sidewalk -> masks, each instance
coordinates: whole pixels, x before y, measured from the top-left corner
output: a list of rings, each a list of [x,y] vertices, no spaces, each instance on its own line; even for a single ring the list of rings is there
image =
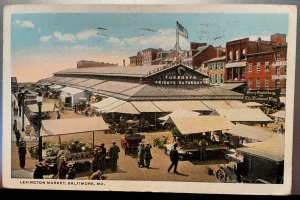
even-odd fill
[[[15,116],[14,115],[13,108],[11,108],[11,117],[12,115],[11,124],[11,141],[14,142],[16,141],[16,138],[13,129],[13,124],[15,119],[17,122],[17,129],[20,130],[21,136],[22,137],[24,138],[24,141],[35,141],[39,138],[35,137],[33,137],[27,136],[25,135],[25,131],[22,131],[22,112],[21,114],[21,118],[19,115]],[[28,125],[30,125],[30,123],[25,114],[24,117],[24,128]],[[11,95],[12,101],[15,100],[16,104],[16,106],[18,106],[18,102],[15,96],[13,94]]]

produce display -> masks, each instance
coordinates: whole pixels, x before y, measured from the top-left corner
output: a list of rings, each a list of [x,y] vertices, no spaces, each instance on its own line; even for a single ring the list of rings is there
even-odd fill
[[[71,153],[79,153],[88,152],[86,153],[93,151],[92,146],[92,144],[78,141],[70,141],[68,142],[62,142],[61,145],[59,143],[45,142],[43,144],[43,158],[52,156],[56,156],[59,150],[67,150]],[[28,149],[30,154],[33,159],[38,159],[38,146],[33,146],[29,148]]]

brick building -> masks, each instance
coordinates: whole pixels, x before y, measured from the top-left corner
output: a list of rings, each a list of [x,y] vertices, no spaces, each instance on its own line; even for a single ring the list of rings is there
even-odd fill
[[[199,46],[195,49],[190,49],[190,50],[186,58],[182,59],[182,63],[194,69],[195,70],[199,69],[201,67],[202,63],[213,58],[217,57],[217,49],[211,45],[201,45],[206,43],[197,43],[198,45]],[[192,43],[191,43],[191,48],[194,48],[196,44]]]
[[[249,89],[271,89],[280,88],[282,93],[285,93],[286,83],[287,61],[286,63],[287,53],[287,45],[283,43],[284,45],[273,46],[271,51],[251,54],[248,54],[247,64],[246,71],[246,75],[247,85]]]

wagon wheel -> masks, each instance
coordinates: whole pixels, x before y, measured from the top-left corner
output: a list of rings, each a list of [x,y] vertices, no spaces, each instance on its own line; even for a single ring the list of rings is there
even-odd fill
[[[219,182],[225,183],[227,180],[227,176],[224,170],[222,169],[218,169],[216,173],[216,176]]]

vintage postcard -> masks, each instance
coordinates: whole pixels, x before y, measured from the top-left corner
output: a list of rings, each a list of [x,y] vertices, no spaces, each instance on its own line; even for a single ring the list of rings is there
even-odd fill
[[[7,188],[111,191],[141,191],[187,193],[285,195],[291,193],[293,117],[295,73],[296,6],[274,5],[15,5],[4,7],[3,116],[3,186]]]

